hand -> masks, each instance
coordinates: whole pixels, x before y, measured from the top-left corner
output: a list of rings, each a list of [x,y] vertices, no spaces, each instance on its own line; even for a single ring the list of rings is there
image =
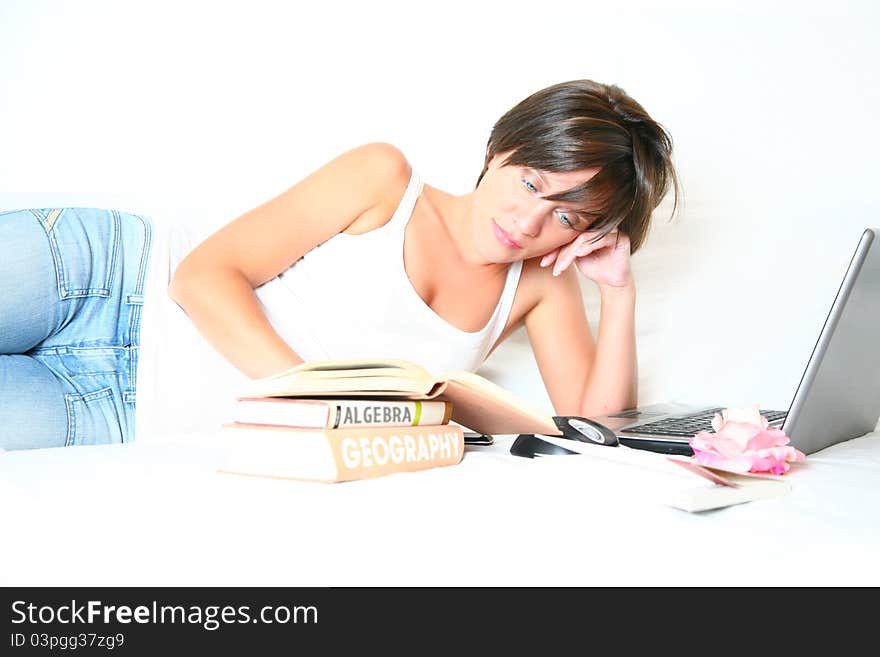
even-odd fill
[[[592,280],[599,286],[624,287],[632,282],[632,275],[630,263],[630,240],[626,234],[614,230],[595,243],[589,242],[596,237],[595,231],[586,231],[567,244],[559,247],[544,255],[539,263],[542,268],[554,262],[553,275],[558,275],[574,263],[583,275]]]

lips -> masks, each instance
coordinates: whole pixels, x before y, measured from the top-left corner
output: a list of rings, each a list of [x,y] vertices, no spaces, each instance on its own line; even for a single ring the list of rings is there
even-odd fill
[[[514,249],[522,249],[523,247],[509,236],[509,234],[500,227],[494,219],[492,220],[493,228],[496,238],[505,246]]]

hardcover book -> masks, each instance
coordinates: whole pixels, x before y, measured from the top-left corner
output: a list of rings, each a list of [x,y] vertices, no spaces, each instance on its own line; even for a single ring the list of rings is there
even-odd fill
[[[452,420],[477,432],[489,434],[536,433],[559,433],[552,417],[478,374],[465,371],[455,371],[434,375],[415,363],[399,359],[343,359],[324,361],[307,361],[284,372],[252,381],[242,396],[255,397],[338,397],[391,398],[417,400],[445,400],[452,403]]]
[[[306,429],[238,423],[227,423],[222,426],[217,441],[227,451],[221,472],[267,477],[334,482],[340,482],[377,477],[399,472],[416,471],[457,464],[461,461],[464,451],[464,430],[458,425],[430,425],[410,427],[367,427],[357,426],[335,429]]]
[[[404,400],[339,398],[335,399],[313,399],[282,397],[249,397],[237,399],[232,419],[240,423],[275,425],[304,428],[325,428],[332,429],[349,426],[407,426],[448,424],[451,418],[452,403],[441,400]]]

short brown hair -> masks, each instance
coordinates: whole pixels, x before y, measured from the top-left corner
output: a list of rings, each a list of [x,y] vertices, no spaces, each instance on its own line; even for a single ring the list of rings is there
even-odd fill
[[[585,213],[593,218],[588,230],[599,232],[597,239],[617,228],[629,237],[633,254],[643,243],[648,233],[652,213],[672,187],[675,197],[672,216],[676,210],[680,194],[678,178],[672,162],[672,139],[665,129],[648,115],[644,108],[617,86],[597,83],[590,80],[573,80],[548,87],[529,96],[513,107],[496,122],[490,135],[484,168],[477,181],[478,186],[494,155],[512,151],[503,164],[528,167],[551,172],[564,172],[592,167],[599,168],[598,173],[585,183],[560,193],[544,197],[550,200],[583,203],[590,209]]]

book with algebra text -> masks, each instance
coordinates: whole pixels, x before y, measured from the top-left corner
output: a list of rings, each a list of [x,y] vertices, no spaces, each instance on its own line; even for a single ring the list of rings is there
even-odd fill
[[[237,399],[232,420],[239,423],[275,425],[303,428],[323,428],[332,429],[349,426],[408,426],[448,424],[451,418],[452,403],[444,400],[424,400],[352,399],[348,398],[328,399],[311,399],[284,397],[248,397]]]
[[[333,482],[342,482],[458,464],[462,460],[464,449],[464,430],[457,425],[430,425],[410,427],[371,427],[355,426],[336,429],[299,429],[287,427],[238,423],[223,424],[215,442],[225,449],[225,459],[220,472],[266,477]]]
[[[551,416],[535,408],[509,391],[475,373],[464,371],[456,371],[433,375],[416,363],[399,359],[342,359],[322,361],[307,361],[283,372],[252,381],[242,396],[253,397],[340,397],[391,398],[417,400],[446,400],[452,403],[452,420],[477,432],[489,434],[538,433],[559,433]]]

